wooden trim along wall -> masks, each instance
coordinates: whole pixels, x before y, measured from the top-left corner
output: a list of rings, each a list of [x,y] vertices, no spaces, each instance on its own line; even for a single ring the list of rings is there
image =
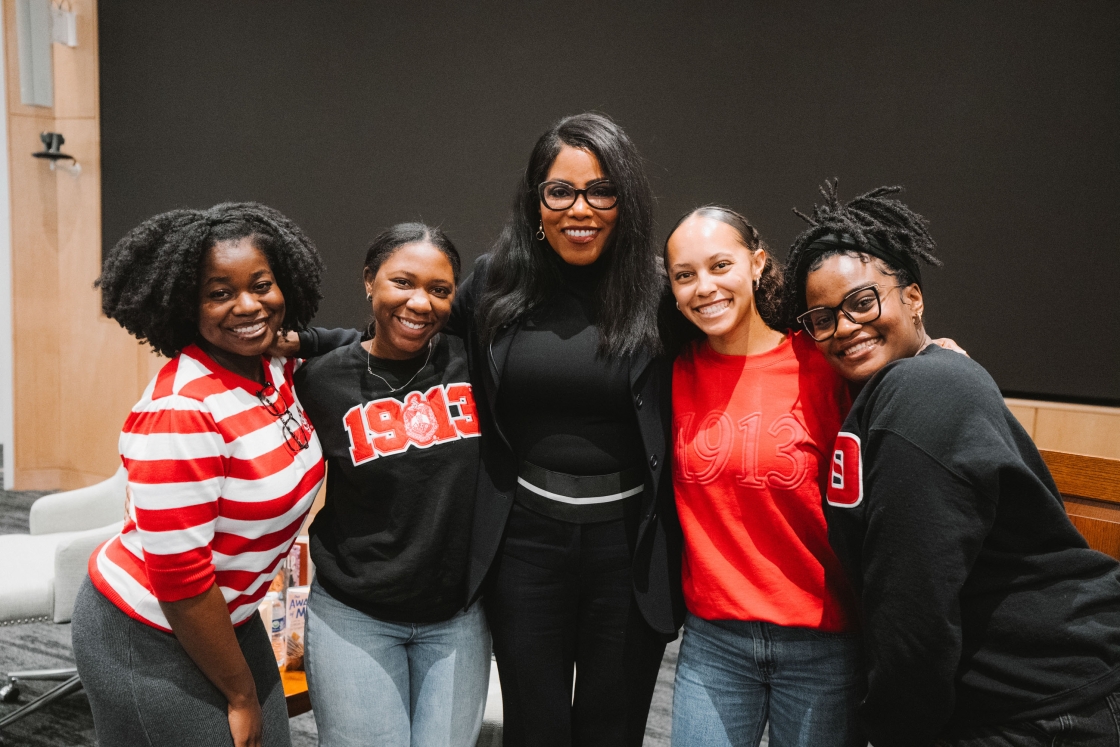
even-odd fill
[[[1070,404],[1008,398],[1005,403],[1022,424],[1040,449],[1116,459],[1120,459],[1120,408]]]
[[[119,465],[117,438],[124,419],[159,365],[155,356],[100,312],[100,295],[91,285],[100,272],[101,230],[99,86],[96,0],[71,0],[69,7],[77,13],[78,47],[72,48],[53,43],[54,106],[49,108],[21,104],[15,0],[2,0],[11,208],[14,489],[68,489],[91,484],[111,475]],[[82,173],[76,177],[62,169],[51,172],[47,162],[30,156],[42,147],[38,136],[45,131],[61,132],[66,140],[63,151],[77,157]]]
[[[1073,454],[1042,449],[1041,453],[1065,502],[1066,509],[1071,521],[1092,547],[1120,560],[1120,460]]]

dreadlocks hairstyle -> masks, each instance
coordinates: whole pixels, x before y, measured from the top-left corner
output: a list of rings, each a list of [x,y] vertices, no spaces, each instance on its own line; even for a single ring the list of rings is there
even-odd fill
[[[563,146],[585,149],[595,155],[604,173],[618,189],[618,220],[600,261],[606,266],[597,297],[600,337],[599,354],[609,356],[626,356],[644,347],[657,354],[663,350],[658,332],[658,309],[664,285],[664,272],[652,242],[653,198],[638,151],[624,131],[609,117],[596,113],[584,113],[560,119],[537,141],[516,192],[512,213],[494,247],[486,290],[481,295],[476,313],[480,337],[485,344],[491,343],[500,329],[546,301],[561,279],[550,255],[555,254],[547,241],[534,238],[541,216],[537,189]]]
[[[788,311],[787,324],[795,327],[795,318],[806,310],[805,281],[808,273],[819,268],[828,257],[843,254],[859,257],[866,262],[876,257],[884,261],[899,285],[921,284],[920,263],[939,267],[942,263],[933,254],[935,243],[927,228],[927,221],[900,201],[888,197],[903,191],[901,186],[884,186],[870,191],[842,205],[837,190],[838,180],[826,181],[820,189],[825,203],[814,206],[811,216],[794,209],[794,213],[810,226],[795,239],[788,254],[785,272],[785,305]]]
[[[218,242],[248,238],[265,254],[285,301],[284,329],[303,329],[315,315],[321,295],[319,289],[323,263],[314,245],[298,226],[274,209],[255,203],[222,203],[207,210],[180,209],[154,216],[133,229],[106,254],[101,275],[93,284],[102,290],[102,311],[167,358],[175,355],[197,338],[199,271],[206,252]]]
[[[762,239],[757,229],[741,214],[725,206],[709,204],[694,209],[683,215],[672,227],[667,235],[664,250],[664,261],[668,267],[668,242],[672,235],[685,221],[694,216],[712,219],[728,225],[736,232],[739,242],[752,253],[762,250],[766,252],[767,257],[757,288],[754,292],[754,302],[762,319],[769,327],[781,331],[786,330],[783,300],[783,273],[782,266],[772,255],[770,248]]]

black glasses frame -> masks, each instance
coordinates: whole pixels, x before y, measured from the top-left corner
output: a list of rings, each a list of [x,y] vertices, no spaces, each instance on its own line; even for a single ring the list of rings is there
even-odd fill
[[[588,198],[588,191],[605,184],[614,185],[608,178],[591,183],[585,189],[577,189],[565,182],[553,180],[540,183],[537,189],[539,200],[548,209],[556,212],[570,209],[578,200],[581,195],[586,203],[590,208],[597,210],[609,210],[617,206],[618,200],[617,190],[610,205],[605,207],[593,205]],[[546,186],[554,184],[563,186],[572,190],[573,196],[570,203],[562,207],[553,207],[545,197]]]
[[[817,342],[826,341],[835,335],[839,324],[839,314],[842,313],[851,323],[859,325],[868,324],[881,318],[883,299],[879,292],[879,284],[875,283],[855,289],[846,295],[840,304],[834,307],[822,306],[814,307],[799,315],[796,319],[811,338]],[[876,300],[876,312],[874,317],[858,320],[844,307],[852,297],[867,290],[872,290]],[[819,337],[815,336],[809,315],[825,310],[832,314],[832,330],[826,335]],[[904,287],[900,285],[887,287],[887,290]]]
[[[256,396],[268,413],[279,420],[281,428],[285,436],[285,445],[294,454],[309,448],[312,431],[305,414],[296,404],[296,409],[299,414],[298,418],[292,413],[281,393],[270,384],[257,392]],[[273,392],[277,395],[270,403],[268,395]]]

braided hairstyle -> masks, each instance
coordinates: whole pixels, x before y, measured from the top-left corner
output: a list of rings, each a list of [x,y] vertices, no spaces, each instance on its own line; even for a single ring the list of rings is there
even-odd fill
[[[860,195],[846,204],[841,204],[837,190],[838,180],[826,181],[820,189],[824,204],[815,205],[811,216],[794,209],[794,213],[810,226],[794,240],[787,256],[785,274],[785,305],[788,314],[787,325],[796,327],[796,317],[806,311],[805,280],[808,273],[821,267],[825,259],[837,255],[850,255],[868,262],[877,257],[883,259],[898,284],[905,287],[921,281],[915,272],[920,262],[937,267],[943,263],[932,253],[936,245],[927,228],[927,221],[900,201],[889,197],[902,191],[901,186],[883,186]],[[823,251],[812,245],[831,235],[851,238],[851,245],[838,244]],[[898,258],[888,260],[883,254]]]
[[[256,202],[222,203],[207,210],[180,209],[156,215],[130,231],[105,255],[101,275],[93,285],[102,290],[102,311],[167,358],[175,356],[198,337],[199,273],[205,253],[218,242],[250,238],[254,246],[265,254],[285,302],[284,329],[303,329],[315,315],[321,295],[319,288],[323,264],[315,246],[299,227],[279,212]]]

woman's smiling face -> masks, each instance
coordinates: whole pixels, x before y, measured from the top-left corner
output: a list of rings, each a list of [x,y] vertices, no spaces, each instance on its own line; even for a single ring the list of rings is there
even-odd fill
[[[377,357],[392,359],[407,359],[417,355],[448,320],[455,291],[454,271],[446,255],[430,243],[423,241],[400,246],[382,263],[375,276],[366,269],[365,284],[367,292],[372,298],[371,303],[375,324],[375,333],[370,352]]]
[[[225,366],[244,365],[259,368],[259,358],[271,345],[284,319],[285,302],[267,258],[249,236],[242,239],[219,241],[204,254],[200,269],[199,288],[198,326],[204,349]]]
[[[678,306],[683,315],[714,341],[730,340],[745,329],[755,309],[753,283],[761,276],[767,258],[764,251],[753,252],[744,245],[733,227],[719,220],[698,214],[686,219],[667,240],[667,258],[672,290]]]
[[[852,291],[877,284],[881,312],[878,319],[862,324],[853,323],[842,312],[838,316],[835,334],[816,345],[833,367],[850,382],[865,382],[890,362],[916,355],[926,340],[921,318],[924,306],[920,287],[916,284],[902,287],[881,260],[861,255],[839,254],[825,258],[820,268],[807,273],[805,291],[807,307],[837,307]]]
[[[539,206],[542,226],[547,242],[566,263],[572,265],[590,265],[603,254],[618,219],[619,209],[617,205],[605,210],[591,208],[585,196],[581,195],[566,210],[551,210],[542,201]],[[549,169],[545,180],[563,182],[577,189],[584,189],[593,183],[603,181],[606,177],[596,156],[589,151],[564,144]]]

